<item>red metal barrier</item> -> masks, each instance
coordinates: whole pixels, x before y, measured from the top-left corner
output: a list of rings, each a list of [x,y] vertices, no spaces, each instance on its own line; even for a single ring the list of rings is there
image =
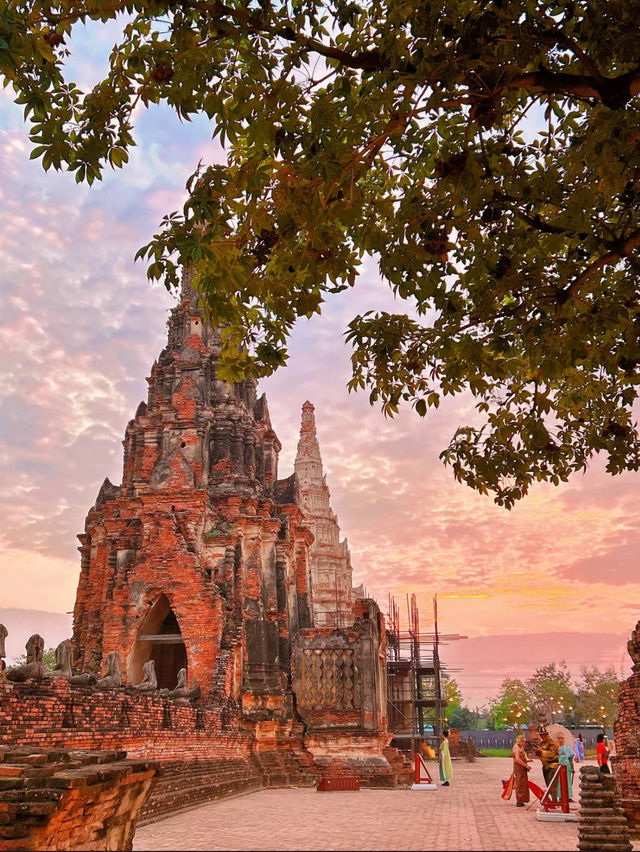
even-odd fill
[[[423,784],[427,783],[432,784],[433,780],[428,769],[426,764],[421,755],[416,753],[415,757],[414,772],[414,784]]]
[[[559,810],[563,813],[570,813],[567,770],[565,764],[560,764],[555,772],[552,780],[541,800],[544,811]],[[551,792],[559,780],[560,790],[560,801],[553,801],[551,798]]]
[[[360,782],[358,777],[352,776],[325,776],[320,779],[317,786],[317,791],[355,791],[360,790]]]

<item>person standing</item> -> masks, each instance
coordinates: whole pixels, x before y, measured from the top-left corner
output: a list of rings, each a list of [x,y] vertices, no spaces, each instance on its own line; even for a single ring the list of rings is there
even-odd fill
[[[448,729],[443,730],[440,746],[439,769],[442,786],[450,786],[450,781],[452,777],[452,765],[448,738],[449,734]]]
[[[525,750],[525,734],[519,734],[516,738],[514,745],[512,749],[514,781],[516,794],[516,807],[524,807],[529,801],[528,774],[530,767]]]
[[[608,748],[607,737],[603,734],[598,734],[597,739],[596,754],[598,766],[600,767],[600,772],[607,774],[610,774],[610,769],[608,761],[610,753]]]
[[[559,734],[557,738],[558,744],[558,762],[566,767],[569,799],[572,800],[573,796],[572,788],[573,778],[573,761],[574,755],[573,750],[570,746],[565,744],[564,734]],[[558,791],[560,790],[560,786],[558,783]]]
[[[549,737],[545,724],[538,725],[538,732],[540,736],[540,744],[537,750],[540,757],[546,787],[549,788],[558,765],[558,747],[554,740]],[[557,792],[554,788],[549,790],[552,801],[557,801]]]
[[[585,753],[584,742],[582,734],[579,734],[576,739],[574,745],[575,759],[577,763],[584,761],[585,757]]]

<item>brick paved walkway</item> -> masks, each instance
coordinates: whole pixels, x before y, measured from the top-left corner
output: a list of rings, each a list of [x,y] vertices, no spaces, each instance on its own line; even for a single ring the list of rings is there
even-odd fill
[[[358,792],[319,793],[312,789],[265,790],[201,806],[138,829],[134,842],[134,851],[153,852],[164,850],[347,850],[556,850],[575,850],[577,846],[577,823],[544,823],[536,820],[534,805],[530,810],[515,808],[515,794],[508,803],[501,799],[501,780],[510,774],[511,761],[503,758],[483,758],[472,764],[455,760],[452,786],[431,792],[416,792],[409,790],[362,790]],[[542,785],[540,763],[532,769],[532,780]]]

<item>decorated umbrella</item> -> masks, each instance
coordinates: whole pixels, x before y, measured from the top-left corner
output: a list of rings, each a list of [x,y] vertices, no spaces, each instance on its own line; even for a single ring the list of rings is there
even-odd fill
[[[550,737],[557,743],[559,734],[564,735],[564,744],[573,749],[575,739],[572,733],[565,727],[556,723],[546,724],[546,728]]]

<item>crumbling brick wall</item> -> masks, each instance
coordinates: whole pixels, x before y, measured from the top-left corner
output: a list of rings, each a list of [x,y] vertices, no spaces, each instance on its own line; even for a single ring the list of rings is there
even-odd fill
[[[190,759],[248,758],[252,741],[252,733],[240,727],[237,707],[230,703],[218,706],[182,705],[170,700],[122,689],[101,691],[94,688],[71,685],[65,679],[57,678],[50,681],[0,684],[0,739],[3,743],[18,746],[51,747],[85,749],[124,749],[132,757],[165,761]]]
[[[200,701],[188,704],[123,688],[103,691],[90,687],[71,685],[63,678],[22,683],[0,683],[0,742],[5,748],[78,750],[89,751],[100,749],[126,751],[130,758],[155,761],[163,773],[150,799],[141,806],[142,817],[157,817],[184,806],[258,788],[264,783],[273,783],[271,777],[252,756],[256,746],[255,731],[240,725],[238,705],[231,701],[217,703]],[[301,733],[279,741],[274,731],[268,745],[274,749],[282,747],[293,753],[303,754]],[[55,848],[37,845],[32,848]]]
[[[633,662],[632,675],[620,686],[618,696],[618,717],[614,727],[614,735],[616,750],[616,756],[612,758],[612,764],[617,781],[620,803],[631,827],[640,832],[640,622],[638,622],[628,643],[628,650]]]

